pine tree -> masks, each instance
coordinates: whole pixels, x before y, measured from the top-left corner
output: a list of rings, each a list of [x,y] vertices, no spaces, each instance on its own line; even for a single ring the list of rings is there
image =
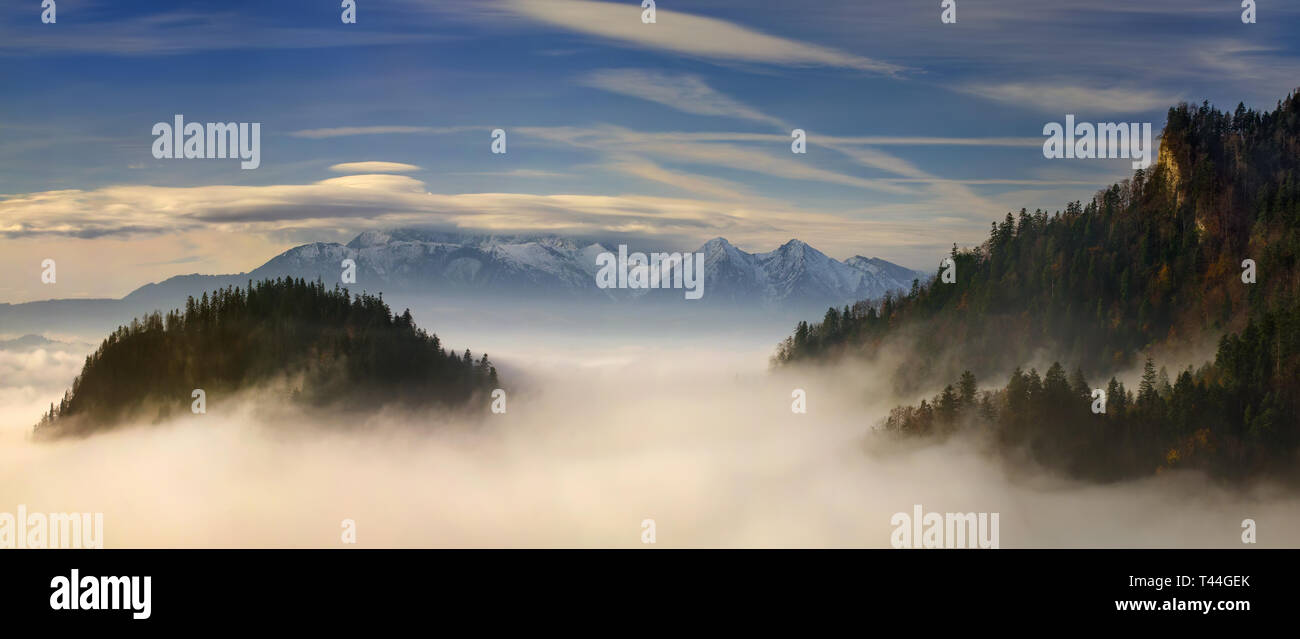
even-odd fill
[[[1148,356],[1145,361],[1142,378],[1139,384],[1138,393],[1138,402],[1143,406],[1149,405],[1159,398],[1156,389],[1157,375],[1152,358]]]
[[[974,405],[976,399],[977,387],[977,382],[975,376],[968,370],[963,372],[959,381],[960,397],[960,402],[963,407],[970,407]]]

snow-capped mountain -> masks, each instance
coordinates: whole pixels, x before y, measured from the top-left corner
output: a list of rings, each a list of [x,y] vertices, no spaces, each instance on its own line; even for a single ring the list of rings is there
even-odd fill
[[[843,260],[845,264],[865,272],[882,284],[885,290],[910,290],[912,281],[918,279],[924,283],[931,275],[925,272],[906,268],[877,257],[868,258],[860,255]],[[883,295],[883,291],[868,296],[873,298]]]
[[[570,240],[556,237],[515,237],[475,236],[411,230],[398,230],[389,232],[367,231],[345,245],[334,243],[315,243],[297,247],[277,256],[249,274],[254,279],[282,276],[302,277],[309,280],[338,281],[343,259],[353,259],[356,264],[356,288],[407,292],[416,291],[468,290],[522,294],[583,294],[594,288],[595,255],[606,250],[598,244],[581,245]]]
[[[694,251],[705,255],[703,298],[682,307],[682,290],[604,290],[595,286],[596,256],[608,249],[602,244],[552,236],[486,236],[411,230],[361,233],[348,244],[310,243],[285,251],[249,273],[217,275],[189,274],[142,286],[123,298],[51,300],[13,305],[0,303],[0,324],[11,332],[111,327],[153,310],[183,308],[187,297],[266,278],[293,277],[339,283],[344,259],[356,261],[356,283],[345,285],[354,291],[384,292],[390,300],[408,302],[424,299],[462,302],[472,307],[476,301],[553,302],[580,308],[573,303],[598,300],[672,302],[667,312],[677,314],[685,309],[756,310],[817,317],[829,306],[882,297],[888,290],[909,290],[912,280],[929,276],[878,258],[854,257],[840,262],[795,239],[768,253],[748,253],[717,237]]]
[[[357,262],[357,288],[403,292],[473,291],[480,293],[578,297],[638,297],[635,291],[606,291],[595,287],[596,255],[609,250],[600,243],[583,243],[555,236],[479,236],[412,230],[398,230],[386,232],[367,231],[346,245],[319,242],[298,247],[279,255],[248,275],[253,278],[288,276],[337,282],[344,258]],[[877,258],[856,257],[840,262],[795,239],[768,253],[747,253],[720,237],[708,241],[695,252],[705,254],[704,299],[714,302],[767,306],[844,303],[883,296],[889,290],[908,290],[912,280],[926,275]]]
[[[683,299],[677,291],[605,290],[595,287],[596,255],[608,250],[603,244],[553,236],[501,236],[460,234],[419,230],[365,231],[347,244],[314,242],[288,250],[245,275],[184,275],[139,288],[125,300],[162,308],[183,304],[186,296],[266,278],[291,277],[339,283],[344,259],[356,262],[356,283],[347,285],[351,289],[392,294],[455,294],[467,296],[491,295],[520,299]],[[705,255],[703,304],[766,308],[816,308],[878,298],[891,290],[909,290],[913,279],[925,279],[928,275],[880,259],[857,256],[839,262],[800,240],[791,240],[769,253],[747,253],[721,237],[710,240],[694,251]]]
[[[881,297],[890,290],[909,290],[913,279],[926,279],[925,273],[905,268],[878,258],[853,257],[841,262],[829,257],[804,242],[793,239],[771,252],[753,254],[744,252],[720,237],[706,242],[700,249],[706,256],[705,277],[707,296],[733,301],[760,301],[766,304],[836,304]]]

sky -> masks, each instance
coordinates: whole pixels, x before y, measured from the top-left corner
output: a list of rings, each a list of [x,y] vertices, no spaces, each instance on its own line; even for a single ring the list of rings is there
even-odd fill
[[[56,23],[44,24],[39,0],[0,0],[0,273],[0,303],[71,297],[119,297],[146,283],[179,274],[247,272],[291,246],[314,241],[347,241],[364,229],[422,226],[496,233],[555,233],[580,237],[629,237],[666,250],[689,250],[718,235],[749,251],[766,251],[796,237],[835,257],[878,256],[912,268],[933,269],[953,243],[968,247],[985,239],[990,222],[1020,208],[1058,210],[1132,174],[1129,159],[1047,159],[1042,152],[1044,125],[1072,115],[1085,122],[1150,122],[1158,137],[1169,107],[1181,101],[1269,109],[1300,84],[1300,2],[1257,0],[1255,24],[1244,24],[1239,0],[956,0],[956,23],[942,23],[940,0],[662,1],[646,25],[640,0],[356,0],[356,24],[343,24],[339,0],[215,1],[56,0]],[[155,159],[153,126],[178,114],[188,122],[260,122],[260,167],[246,171],[237,159]],[[793,129],[807,132],[807,154],[791,153]],[[506,131],[506,154],[491,153],[495,128]],[[46,258],[58,264],[55,284],[40,280]]]

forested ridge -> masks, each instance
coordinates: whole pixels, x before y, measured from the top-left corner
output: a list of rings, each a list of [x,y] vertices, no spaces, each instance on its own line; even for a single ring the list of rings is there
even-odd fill
[[[1272,111],[1257,112],[1240,105],[1231,113],[1185,103],[1169,110],[1157,164],[1101,191],[1087,205],[1075,201],[1056,213],[1022,211],[993,224],[987,241],[976,247],[952,250],[956,282],[916,282],[909,293],[828,311],[821,323],[803,323],[778,347],[775,364],[815,363],[847,355],[874,355],[888,340],[902,340],[911,356],[896,378],[901,391],[916,390],[939,379],[955,382],[931,401],[895,410],[885,424],[888,430],[911,433],[948,432],[968,424],[994,428],[1003,443],[1025,445],[1039,460],[1087,477],[1114,478],[1191,465],[1234,477],[1292,465],[1300,438],[1300,281],[1296,276],[1300,249],[1300,94],[1291,94]],[[1214,359],[1197,368],[1167,373],[1150,360],[1136,394],[1111,377],[1105,414],[1092,414],[1086,373],[1104,378],[1138,363],[1152,347],[1192,343],[1203,336],[1221,336]],[[974,380],[1015,370],[1004,388],[983,394],[973,390]],[[1053,365],[1045,376],[1019,369],[1041,352],[1069,366]],[[1242,281],[1247,258],[1255,263],[1255,284]]]
[[[328,289],[321,283],[290,278],[249,282],[247,288],[231,287],[187,300],[186,309],[152,313],[112,332],[87,360],[72,386],[36,427],[39,434],[91,433],[126,419],[152,416],[159,419],[175,412],[190,412],[193,389],[202,389],[211,403],[224,395],[268,383],[280,384],[289,400],[317,407],[372,408],[392,401],[412,406],[458,406],[498,386],[497,374],[486,354],[476,360],[468,349],[461,356],[444,348],[437,336],[415,326],[409,310],[395,316],[379,295],[353,295],[345,288]]]

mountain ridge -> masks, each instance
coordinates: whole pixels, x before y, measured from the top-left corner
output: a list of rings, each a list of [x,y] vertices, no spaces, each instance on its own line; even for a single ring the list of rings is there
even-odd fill
[[[1186,103],[1170,108],[1157,164],[1055,213],[1021,210],[992,225],[986,242],[951,252],[953,278],[938,279],[882,302],[829,310],[821,323],[799,322],[772,359],[780,366],[825,364],[836,359],[907,353],[891,378],[902,392],[939,391],[934,383],[953,380],[928,402],[895,408],[880,426],[885,432],[941,437],[965,428],[993,436],[1009,455],[1028,454],[1036,462],[1079,477],[1107,480],[1137,477],[1175,469],[1197,469],[1225,479],[1270,475],[1295,478],[1300,440],[1300,182],[1300,94],[1293,92],[1272,111],[1256,112],[1240,104],[1232,112]],[[1174,363],[1169,371],[1155,360],[1211,338],[1219,343],[1213,359]],[[1146,360],[1136,394],[1118,378],[1141,357]],[[979,393],[979,382],[1011,372],[1005,388]],[[1053,362],[1042,377],[1032,365]],[[1104,387],[1086,382],[1110,376]]]
[[[720,237],[705,242],[698,250],[706,254],[705,296],[683,307],[680,291],[602,290],[595,287],[595,254],[618,245],[551,234],[491,235],[415,229],[361,231],[348,242],[308,242],[279,253],[248,272],[217,274],[194,273],[177,275],[139,286],[121,298],[52,299],[14,304],[0,303],[0,325],[9,333],[74,332],[100,333],[155,310],[183,307],[189,297],[225,288],[246,286],[249,281],[290,277],[340,284],[341,260],[349,257],[357,260],[357,282],[343,285],[353,290],[400,296],[415,306],[425,299],[453,297],[462,302],[508,303],[514,301],[569,305],[596,304],[600,312],[621,313],[647,304],[670,305],[677,311],[707,308],[717,317],[736,314],[771,316],[774,311],[789,317],[819,317],[827,308],[910,288],[913,279],[926,280],[931,276],[884,260],[859,256],[837,261],[799,240],[784,243],[786,259],[782,273],[781,247],[765,253],[748,253]],[[808,263],[819,266],[808,273],[805,268]],[[726,253],[708,257],[711,249]],[[793,259],[796,252],[809,260]]]
[[[595,287],[596,254],[612,249],[599,242],[585,242],[558,235],[482,235],[402,228],[383,231],[363,231],[347,243],[313,242],[287,249],[248,273],[213,275],[196,273],[176,276],[141,286],[122,299],[139,300],[168,296],[173,304],[200,290],[277,277],[294,277],[327,282],[338,281],[344,259],[356,261],[356,283],[351,288],[388,292],[427,291],[472,291],[482,294],[511,294],[525,297],[562,295],[578,299],[597,299],[618,297]],[[770,252],[748,253],[721,237],[714,237],[694,251],[705,254],[705,300],[762,307],[792,304],[824,307],[883,295],[890,291],[906,290],[914,279],[926,279],[928,275],[878,258],[853,257],[843,261],[833,259],[801,240],[792,239]]]

